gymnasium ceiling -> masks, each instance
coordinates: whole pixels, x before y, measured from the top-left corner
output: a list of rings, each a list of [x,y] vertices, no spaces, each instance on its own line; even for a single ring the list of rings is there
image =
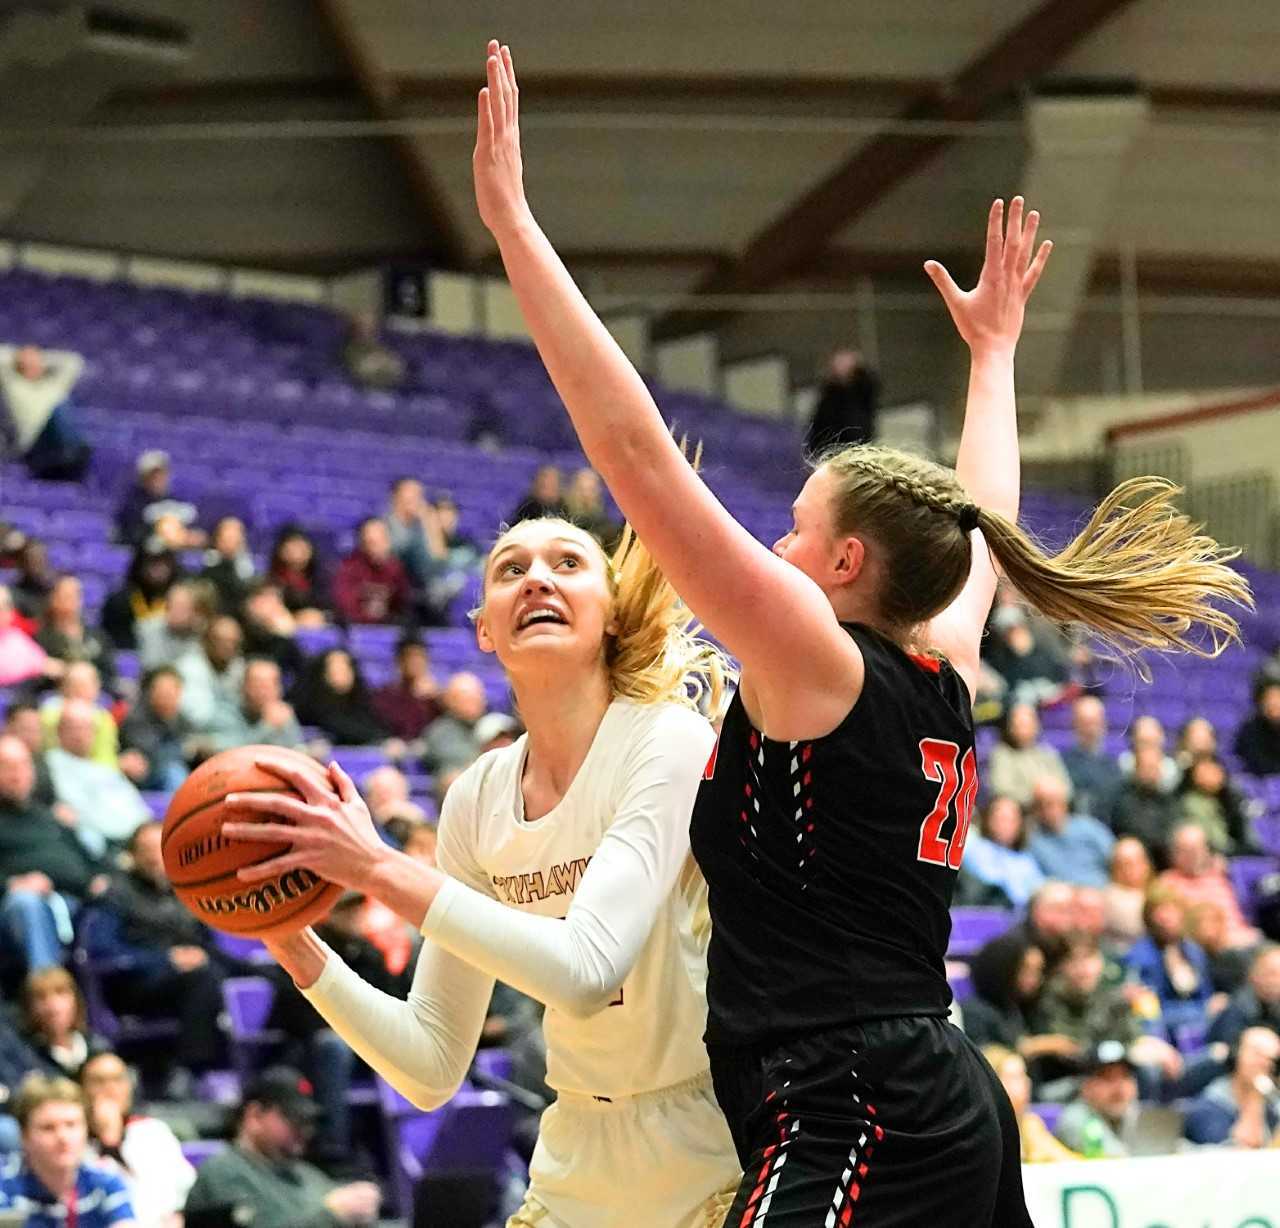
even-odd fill
[[[1114,286],[1123,255],[1132,253],[1145,284],[1173,292],[1269,295],[1280,289],[1280,4],[1258,0],[820,0],[785,6],[770,0],[594,0],[116,0],[102,8],[175,22],[190,36],[183,54],[142,80],[122,80],[73,123],[99,140],[49,138],[40,172],[0,226],[4,235],[326,273],[383,259],[424,256],[457,269],[493,267],[493,250],[476,217],[468,178],[473,118],[485,38],[492,33],[512,43],[521,77],[528,191],[544,226],[580,274],[613,291],[749,293],[799,287],[850,289],[866,277],[916,277],[923,256],[971,252],[989,197],[1021,189],[1029,172],[1028,114],[1033,96],[1118,97],[1147,104],[1084,245],[1086,280]],[[431,120],[429,130],[368,136],[368,120]],[[297,120],[331,121],[322,140],[282,126]],[[670,336],[691,328],[689,315],[673,309],[660,326]]]

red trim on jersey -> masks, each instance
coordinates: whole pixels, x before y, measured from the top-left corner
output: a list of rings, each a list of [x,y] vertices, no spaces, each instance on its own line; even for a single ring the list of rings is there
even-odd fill
[[[708,761],[704,769],[702,779],[708,781],[714,779],[718,757],[718,753],[720,746],[720,738],[717,737]]]
[[[907,654],[910,660],[914,662],[918,667],[939,675],[941,666],[941,659],[937,657],[920,654]]]

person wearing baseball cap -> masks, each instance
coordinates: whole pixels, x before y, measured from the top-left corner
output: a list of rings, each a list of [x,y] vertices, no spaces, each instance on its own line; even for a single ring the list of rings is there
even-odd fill
[[[1061,1142],[1086,1158],[1123,1157],[1130,1153],[1124,1137],[1137,1110],[1138,1088],[1134,1066],[1125,1043],[1117,1039],[1106,1039],[1087,1053],[1082,1063],[1084,1074],[1078,1097],[1065,1108],[1059,1120],[1056,1133]]]
[[[170,491],[170,458],[168,453],[159,449],[149,449],[140,454],[135,464],[136,482],[128,491],[116,514],[116,533],[121,542],[137,547],[161,530],[167,544],[174,549],[199,547],[204,544],[205,534],[197,527],[198,511],[194,504],[174,498]]]
[[[296,1070],[276,1066],[265,1070],[246,1086],[237,1116],[235,1137],[231,1146],[203,1163],[185,1205],[187,1223],[253,1223],[254,1228],[332,1228],[336,1225],[364,1225],[376,1220],[381,1197],[378,1187],[367,1180],[338,1185],[319,1169],[300,1158],[321,1111],[312,1096],[309,1084]]]

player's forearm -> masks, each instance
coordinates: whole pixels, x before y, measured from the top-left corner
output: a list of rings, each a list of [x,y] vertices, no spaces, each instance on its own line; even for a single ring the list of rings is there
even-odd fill
[[[526,221],[501,233],[499,247],[509,280],[531,335],[548,372],[567,409],[588,458],[617,496],[616,482],[650,448],[671,445],[666,426],[644,382],[587,301],[531,215]]]
[[[1012,519],[1016,518],[1019,504],[1020,467],[1015,395],[1013,350],[974,351],[972,355],[965,416],[956,467],[961,482],[978,505]]]
[[[421,928],[425,917],[446,879],[446,875],[436,868],[388,847],[379,855],[370,873],[367,888],[368,892],[417,929]]]

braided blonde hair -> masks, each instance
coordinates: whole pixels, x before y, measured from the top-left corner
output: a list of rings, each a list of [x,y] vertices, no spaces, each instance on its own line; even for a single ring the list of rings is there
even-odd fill
[[[1161,477],[1138,477],[1122,483],[1101,502],[1077,537],[1057,555],[1048,555],[1025,530],[998,513],[975,505],[952,470],[894,448],[855,446],[833,450],[818,460],[836,481],[834,516],[836,533],[869,536],[883,551],[883,580],[878,604],[885,623],[905,633],[941,612],[964,587],[972,561],[971,529],[979,529],[998,569],[1034,607],[1061,625],[1082,625],[1125,656],[1146,649],[1189,652],[1212,658],[1239,639],[1238,621],[1215,602],[1252,607],[1249,583],[1228,564],[1240,551],[1222,547],[1173,505],[1180,488]]]
[[[625,525],[617,546],[609,555],[595,536],[562,517],[542,517],[538,522],[575,530],[589,540],[602,561],[613,602],[611,614],[618,631],[605,637],[603,652],[612,695],[643,704],[677,703],[713,717],[720,713],[731,668],[720,648],[698,635],[699,627],[629,523]],[[503,530],[488,556],[491,560],[511,528]],[[483,594],[480,606],[471,612],[473,619],[483,611]]]

